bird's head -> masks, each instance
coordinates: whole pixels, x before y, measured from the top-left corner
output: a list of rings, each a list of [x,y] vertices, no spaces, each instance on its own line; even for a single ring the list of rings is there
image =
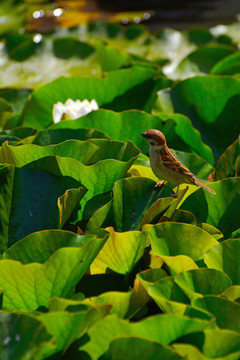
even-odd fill
[[[139,135],[143,136],[148,141],[149,145],[158,149],[162,149],[166,144],[166,139],[163,133],[158,130],[154,129],[150,129],[143,133]]]

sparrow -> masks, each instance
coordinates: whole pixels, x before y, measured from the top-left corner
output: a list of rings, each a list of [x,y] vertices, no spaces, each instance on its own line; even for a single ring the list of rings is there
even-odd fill
[[[207,190],[213,194],[217,194],[213,190],[198,180],[196,176],[182,163],[174,156],[168,147],[166,143],[166,139],[164,135],[161,131],[154,129],[149,129],[144,133],[139,135],[144,137],[149,143],[149,149],[150,163],[153,173],[160,179],[164,179],[164,181],[157,183],[155,187],[161,186],[167,181],[172,184],[176,184],[178,185],[176,194],[174,194],[175,198],[178,195],[179,184],[185,183],[190,184],[201,187]]]

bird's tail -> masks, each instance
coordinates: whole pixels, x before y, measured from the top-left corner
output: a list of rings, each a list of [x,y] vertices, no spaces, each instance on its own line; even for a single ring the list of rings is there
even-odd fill
[[[196,180],[195,183],[197,186],[201,186],[203,188],[207,190],[213,194],[216,195],[215,191],[210,188],[198,180]]]

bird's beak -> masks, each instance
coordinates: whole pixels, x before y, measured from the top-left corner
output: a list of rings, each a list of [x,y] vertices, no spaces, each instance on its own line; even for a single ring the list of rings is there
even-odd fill
[[[143,136],[145,139],[146,137],[146,133],[143,133],[139,135]]]

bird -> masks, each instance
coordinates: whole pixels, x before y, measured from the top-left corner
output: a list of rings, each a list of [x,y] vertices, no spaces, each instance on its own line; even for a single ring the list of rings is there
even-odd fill
[[[162,181],[157,183],[154,187],[162,187],[167,180],[171,184],[176,184],[178,185],[176,193],[171,196],[177,197],[179,186],[180,184],[185,183],[190,184],[201,187],[213,194],[217,194],[213,190],[198,180],[196,176],[180,161],[175,157],[168,147],[166,141],[165,135],[160,131],[156,129],[149,129],[145,133],[139,134],[142,136],[148,141],[149,145],[149,149],[150,165],[154,174],[160,179],[165,179]]]

